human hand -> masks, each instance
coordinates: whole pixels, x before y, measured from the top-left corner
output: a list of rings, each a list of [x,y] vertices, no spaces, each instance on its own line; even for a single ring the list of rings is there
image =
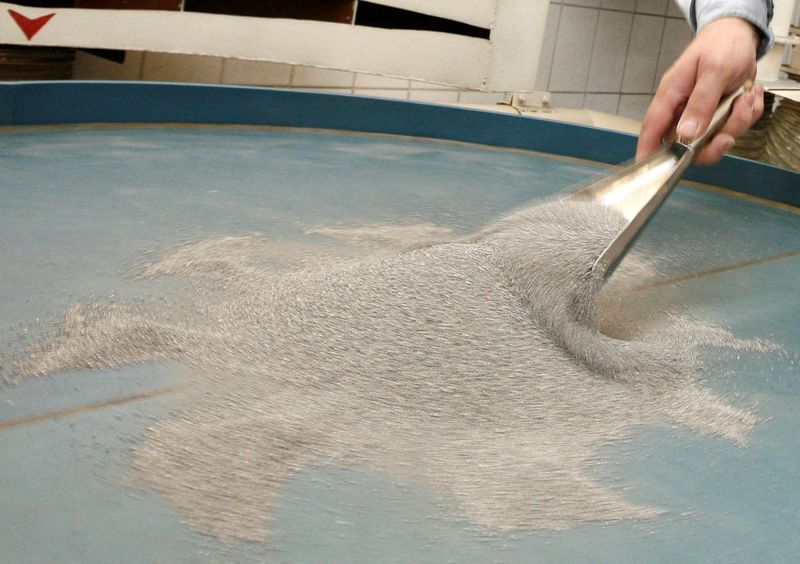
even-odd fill
[[[672,140],[677,136],[690,141],[704,132],[722,96],[735,90],[756,74],[756,52],[760,38],[755,28],[744,19],[731,17],[715,20],[704,27],[663,77],[643,122],[637,148],[637,161],[657,151],[663,140]],[[764,112],[763,87],[756,86],[736,99],[727,121],[720,130],[697,155],[695,162],[702,164],[712,164],[718,161],[734,146],[736,138],[752,126]]]

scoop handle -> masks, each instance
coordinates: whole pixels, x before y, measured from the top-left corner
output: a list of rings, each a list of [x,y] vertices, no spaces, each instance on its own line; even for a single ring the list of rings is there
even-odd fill
[[[696,154],[705,144],[711,140],[727,120],[731,113],[733,104],[738,97],[752,88],[753,82],[749,81],[736,90],[722,99],[712,117],[708,126],[703,134],[690,141],[684,141],[679,138],[676,143],[684,147],[692,152],[692,154]]]

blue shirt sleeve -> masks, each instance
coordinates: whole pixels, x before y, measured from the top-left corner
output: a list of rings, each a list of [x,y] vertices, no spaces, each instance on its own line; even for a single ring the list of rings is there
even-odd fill
[[[757,53],[758,58],[762,57],[772,46],[774,42],[774,35],[769,25],[773,15],[773,0],[692,0],[689,11],[689,22],[695,32],[701,30],[704,26],[713,21],[725,17],[738,17],[746,20],[755,26],[761,37]]]

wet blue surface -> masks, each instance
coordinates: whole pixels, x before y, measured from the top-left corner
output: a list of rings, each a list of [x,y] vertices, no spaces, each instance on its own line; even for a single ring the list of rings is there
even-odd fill
[[[171,505],[155,494],[122,486],[131,446],[151,421],[169,412],[171,395],[100,407],[96,404],[178,386],[184,379],[179,367],[168,365],[129,366],[115,371],[82,371],[0,387],[0,488],[0,543],[5,560],[26,562],[256,560],[280,562],[603,561],[789,561],[800,551],[800,360],[800,295],[797,291],[800,258],[796,255],[641,292],[630,298],[643,308],[668,306],[714,320],[742,337],[768,337],[785,347],[785,356],[709,350],[709,383],[765,418],[745,448],[678,429],[645,429],[633,440],[605,449],[615,464],[603,470],[604,479],[635,501],[669,511],[654,521],[588,525],[561,532],[531,531],[497,535],[475,529],[436,503],[431,492],[361,468],[326,468],[306,472],[289,483],[277,511],[270,543],[227,546],[193,532]],[[600,167],[528,153],[373,136],[335,135],[316,132],[161,128],[5,133],[0,136],[0,266],[0,344],[12,348],[30,337],[31,321],[56,319],[68,306],[92,296],[131,299],[161,295],[170,283],[134,281],[132,275],[148,254],[201,238],[259,232],[274,238],[294,239],[309,227],[337,224],[434,222],[468,233],[510,207],[563,190],[599,172]],[[796,213],[697,189],[678,188],[637,243],[639,251],[652,256],[664,280],[800,249],[800,216]],[[90,405],[86,411],[9,426],[9,422]]]

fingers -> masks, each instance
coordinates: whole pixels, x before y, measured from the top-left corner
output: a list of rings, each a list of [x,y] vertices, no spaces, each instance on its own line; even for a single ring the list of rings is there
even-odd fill
[[[762,114],[764,109],[763,94],[763,87],[757,85],[752,89],[738,97],[732,108],[731,115],[719,132],[700,152],[694,162],[700,164],[713,164],[719,161],[735,144],[735,139],[748,130]]]
[[[726,133],[718,133],[698,154],[695,160],[695,164],[709,165],[717,163],[729,151],[735,146],[735,137]]]
[[[659,97],[657,94],[648,110],[643,122],[637,145],[636,156],[636,160],[640,160],[654,153],[660,148],[662,140],[670,133],[674,125],[674,116],[678,111],[677,104],[670,103],[666,96]]]
[[[660,147],[663,139],[668,138],[673,134],[677,118],[681,114],[694,82],[694,64],[677,65],[669,72],[665,74],[649,107],[643,122],[637,146],[636,160],[640,160],[657,151]]]
[[[706,130],[723,94],[728,81],[715,69],[698,72],[697,83],[689,98],[676,130],[678,136],[686,140],[692,140]]]
[[[751,127],[760,119],[763,114],[765,108],[764,91],[764,87],[761,85],[755,85],[755,98],[754,109],[751,123],[749,127]]]

